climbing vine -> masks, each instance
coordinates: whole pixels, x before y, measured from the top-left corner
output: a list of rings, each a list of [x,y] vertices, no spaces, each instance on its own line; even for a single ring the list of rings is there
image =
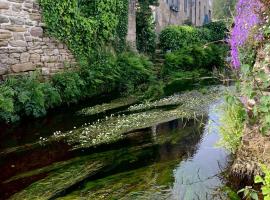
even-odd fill
[[[136,19],[136,27],[137,43],[137,47],[140,52],[147,53],[153,53],[155,50],[156,40],[155,25],[152,12],[150,6],[151,5],[156,5],[158,4],[157,0],[139,0],[138,3]]]
[[[88,58],[94,51],[100,47],[111,44],[118,48],[122,49],[125,45],[125,38],[127,33],[128,15],[128,0],[78,0],[69,0],[71,1],[60,0],[56,1],[52,0],[39,0],[42,10],[43,18],[46,25],[46,30],[48,34],[66,43],[72,52],[79,58]]]

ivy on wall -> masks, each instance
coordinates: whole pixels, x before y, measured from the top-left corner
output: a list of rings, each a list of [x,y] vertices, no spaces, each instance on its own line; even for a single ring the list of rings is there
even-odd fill
[[[137,39],[137,47],[140,52],[147,53],[154,53],[156,45],[156,41],[155,24],[150,6],[151,5],[158,5],[158,1],[156,0],[138,0],[138,5],[136,19],[136,25],[137,33],[136,31]]]
[[[107,45],[114,45],[118,49],[123,50],[125,45],[125,38],[127,33],[128,19],[128,0],[72,0],[68,1],[64,0],[38,0],[42,9],[43,19],[46,25],[46,30],[49,35],[54,37],[67,44],[70,50],[79,58],[88,58],[100,47]]]

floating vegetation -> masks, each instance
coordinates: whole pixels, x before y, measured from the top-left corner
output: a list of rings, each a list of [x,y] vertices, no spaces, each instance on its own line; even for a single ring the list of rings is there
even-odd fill
[[[157,106],[174,104],[178,103],[180,105],[174,109],[165,111],[158,109],[127,115],[124,114],[116,116],[113,115],[104,117],[106,119],[98,120],[91,124],[86,124],[80,128],[74,127],[74,130],[65,133],[57,132],[48,140],[66,140],[70,144],[74,146],[74,149],[83,148],[87,148],[98,145],[111,143],[123,139],[125,135],[124,134],[131,131],[142,128],[151,127],[157,124],[179,118],[195,119],[198,117],[206,115],[210,103],[221,96],[225,89],[221,87],[215,87],[210,89],[206,95],[198,91],[191,91],[180,95],[176,95],[151,103],[134,106],[128,109],[133,111],[147,108],[149,109]]]
[[[83,115],[87,116],[89,115],[93,115],[106,112],[107,111],[119,108],[126,106],[128,106],[137,102],[137,99],[132,97],[127,97],[129,98],[124,98],[116,99],[110,102],[111,103],[106,103],[99,105],[98,105],[91,107],[85,108],[80,111],[77,112],[78,115]]]

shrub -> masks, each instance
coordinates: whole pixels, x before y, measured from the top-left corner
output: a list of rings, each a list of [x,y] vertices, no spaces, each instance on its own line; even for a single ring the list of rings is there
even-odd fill
[[[181,49],[182,48],[189,45],[197,43],[202,43],[201,38],[198,37],[198,29],[194,27],[190,26],[170,26],[166,28],[160,33],[160,46],[164,51],[168,50],[172,50],[172,51]]]
[[[174,73],[178,71],[185,70],[189,70],[198,69],[198,68],[211,70],[214,67],[223,67],[225,63],[224,59],[227,51],[227,47],[224,45],[225,46],[216,45],[212,44],[204,47],[196,45],[186,47],[174,52],[168,53],[165,56],[165,64],[162,70],[162,72],[163,76],[167,76],[169,74]]]
[[[226,23],[223,21],[214,21],[216,22],[212,22],[207,24],[203,26],[204,29],[208,29],[210,32],[209,31],[210,36],[209,41],[217,41],[225,39],[227,37],[227,33],[229,32],[226,26]]]
[[[137,91],[139,89],[145,90],[150,82],[150,81],[154,79],[153,74],[152,67],[153,69],[153,65],[152,63],[147,57],[130,52],[126,52],[119,55],[117,60],[117,64],[120,68],[120,87],[125,91],[129,92],[133,92],[136,86]],[[141,88],[138,87],[141,86]]]
[[[103,52],[97,54],[91,58],[91,64],[87,64],[88,62],[82,65],[80,73],[81,78],[85,81],[85,85],[84,90],[88,97],[89,96],[99,93],[99,94],[106,91],[107,92],[114,90],[120,78],[120,70],[117,64],[117,57],[113,54],[107,51],[103,51]]]
[[[241,140],[243,133],[244,127],[244,123],[247,117],[246,111],[245,110],[242,104],[236,97],[232,96],[227,96],[225,105],[223,108],[224,113],[221,119],[220,133],[221,137],[219,144],[224,147],[229,151],[234,154],[241,142]]]
[[[3,84],[4,85],[0,85],[0,119],[8,122],[13,121],[16,119],[14,105],[14,100],[15,92],[12,88],[8,86]]]
[[[83,97],[83,89],[85,84],[84,80],[81,79],[77,71],[67,71],[62,73],[57,74],[52,77],[52,83],[53,85],[57,90],[61,96],[61,99],[65,102],[67,103],[76,102]]]

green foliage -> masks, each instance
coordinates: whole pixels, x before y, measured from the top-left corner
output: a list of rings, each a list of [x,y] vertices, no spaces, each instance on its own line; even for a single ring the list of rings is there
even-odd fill
[[[13,117],[14,112],[14,100],[13,98],[15,94],[15,91],[11,88],[6,85],[0,85],[0,119],[2,119],[8,122],[11,121],[12,121],[14,120],[12,119],[16,117],[15,116]]]
[[[83,94],[82,90],[85,83],[84,84],[84,80],[82,80],[77,72],[73,71],[67,71],[60,74],[57,74],[52,77],[52,82],[54,86],[58,91],[61,95],[61,97],[63,101],[68,103],[73,102],[75,102],[82,98],[84,94]]]
[[[156,0],[152,1],[146,0],[139,0],[139,5],[137,9],[136,18],[136,24],[137,48],[140,52],[147,53],[151,54],[155,52],[156,42],[155,24],[151,8],[149,6],[153,4],[156,4],[157,2]]]
[[[125,91],[130,92],[128,93],[133,92],[136,87],[137,92],[139,90],[147,90],[147,88],[149,84],[153,79],[154,81],[153,73],[152,68],[153,70],[153,65],[151,61],[149,61],[146,57],[141,55],[137,56],[136,55],[135,53],[129,52],[119,54],[117,62],[119,67],[120,67],[121,72],[120,73],[121,81],[120,79],[120,84],[124,90]]]
[[[69,1],[61,0],[57,1],[51,0],[38,0],[42,9],[43,18],[46,25],[46,30],[48,34],[66,43],[68,46],[78,58],[87,58],[94,52],[96,48],[117,41],[117,46],[122,49],[123,49],[124,42],[127,31],[127,24],[128,2],[125,0],[102,0],[96,1],[79,0],[81,1],[73,0]]]
[[[216,19],[220,19],[233,18],[234,10],[235,10],[236,0],[214,0],[213,3],[213,17]]]
[[[207,24],[202,27],[206,29],[207,29],[211,32],[209,33],[210,39],[209,37],[208,41],[217,41],[225,39],[227,35],[228,31],[226,24],[224,21],[214,21],[216,22],[212,22]]]
[[[247,115],[245,110],[242,104],[237,98],[238,97],[231,96],[227,96],[226,99],[226,103],[224,107],[223,106],[224,113],[221,119],[222,126],[221,124],[220,129],[221,139],[219,143],[219,144],[223,146],[229,151],[234,154],[241,142],[242,134],[243,136],[244,123],[247,119]]]
[[[173,51],[176,51],[188,46],[197,45],[201,45],[201,46],[206,43],[211,42],[222,40],[226,37],[227,31],[226,25],[224,22],[218,21],[220,22],[212,22],[203,26],[199,28],[185,25],[186,26],[170,26],[166,28],[161,32],[160,37],[160,45],[164,52],[165,51],[169,50]]]
[[[261,165],[262,170],[264,174],[264,177],[258,176],[260,175],[255,176],[255,183],[261,183],[263,185],[261,189],[262,189],[262,193],[264,197],[264,200],[270,200],[270,171],[268,167],[264,165]]]
[[[162,72],[163,76],[165,76],[171,73],[172,73],[183,70],[203,69],[207,69],[209,70],[215,67],[218,68],[224,67],[225,63],[224,59],[227,51],[227,46],[223,45],[225,46],[211,44],[211,45],[206,46],[204,47],[196,45],[188,46],[174,52],[168,53],[165,56],[165,64]]]
[[[252,186],[246,186],[246,187],[238,191],[238,194],[243,193],[243,198],[247,200],[259,200],[257,191],[253,189],[252,190]]]
[[[164,51],[168,50],[172,50],[172,51],[181,49],[182,48],[193,44],[202,43],[202,40],[203,42],[204,38],[199,38],[199,32],[197,28],[190,26],[170,26],[166,28],[160,33],[160,46]]]

